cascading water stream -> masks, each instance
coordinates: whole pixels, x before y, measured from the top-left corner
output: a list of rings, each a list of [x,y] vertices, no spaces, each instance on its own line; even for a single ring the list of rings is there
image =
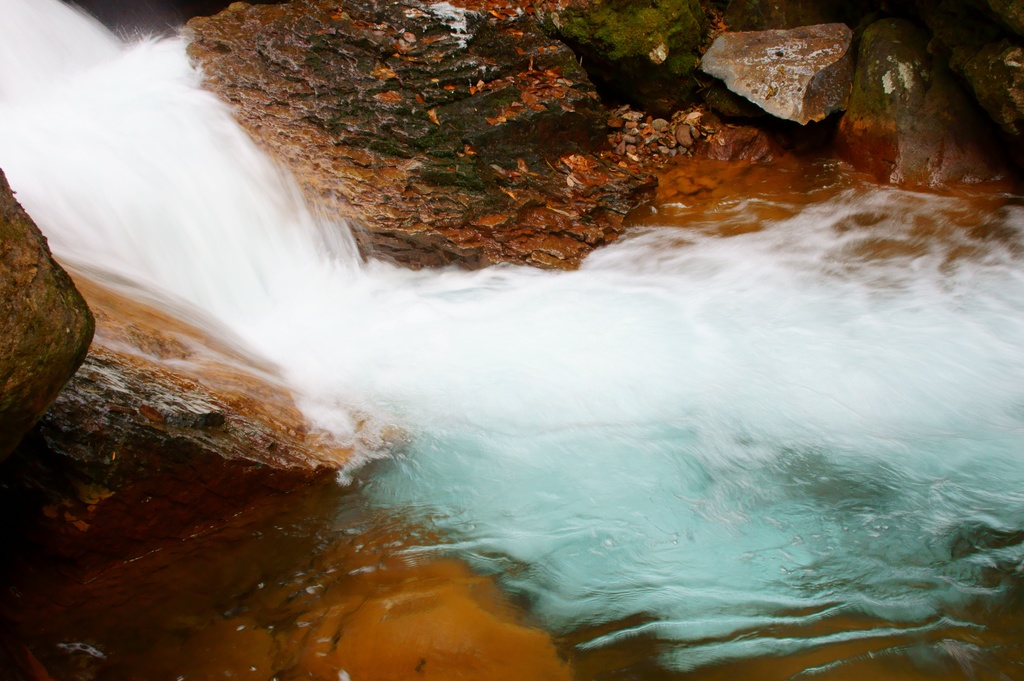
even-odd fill
[[[980,629],[971,612],[1010,601],[1018,591],[1024,552],[1024,281],[1019,253],[1024,210],[1008,205],[991,218],[1008,237],[991,243],[956,234],[969,211],[960,199],[850,186],[749,234],[725,239],[672,229],[649,229],[590,258],[579,272],[555,274],[505,266],[480,272],[409,272],[380,263],[360,263],[345,229],[309,215],[290,180],[261,155],[212,96],[199,90],[179,40],[121,46],[91,21],[55,1],[0,0],[5,22],[0,27],[0,166],[61,260],[185,302],[207,313],[283,368],[312,419],[346,437],[353,406],[394,421],[409,433],[408,444],[369,475],[364,491],[369,503],[402,511],[440,532],[445,544],[415,550],[451,552],[502,578],[549,628],[560,633],[622,621],[579,643],[584,650],[643,635],[663,642],[661,663],[675,670],[851,639],[928,636],[931,631]],[[955,235],[912,254],[867,258],[857,249],[866,236],[897,241],[912,236],[924,221]],[[721,220],[750,220],[757,202],[737,202]],[[971,257],[953,257],[970,241]],[[859,626],[828,626],[843,617]]]

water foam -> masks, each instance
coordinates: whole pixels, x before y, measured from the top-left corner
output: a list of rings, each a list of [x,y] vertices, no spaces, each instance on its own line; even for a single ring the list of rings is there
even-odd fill
[[[991,218],[1011,237],[997,243],[967,236],[902,257],[861,257],[864,239],[907,239],[923,219],[957,235],[968,209],[961,200],[853,186],[764,225],[763,231],[727,239],[701,236],[700,230],[652,229],[592,256],[578,273],[549,273],[507,266],[480,272],[411,272],[323,249],[318,233],[345,228],[318,221],[301,205],[293,184],[260,154],[212,97],[198,90],[179,40],[97,50],[44,87],[3,89],[0,99],[0,165],[62,259],[123,277],[204,309],[285,369],[311,418],[346,435],[348,411],[357,407],[394,421],[410,434],[407,447],[374,471],[364,490],[372,503],[398,509],[441,531],[445,545],[422,550],[456,552],[530,600],[538,617],[557,632],[628,619],[634,623],[591,637],[584,648],[642,635],[668,641],[665,664],[683,669],[735,657],[791,651],[838,638],[889,637],[895,630],[926,632],[968,615],[973,603],[1005,597],[1024,554],[1010,538],[1023,527],[1024,284],[1017,256],[1024,214],[1011,206]],[[831,634],[812,633],[807,626],[850,613],[882,624]],[[855,218],[865,212],[884,217],[864,227]],[[51,50],[44,39],[18,49]],[[757,207],[742,201],[731,209],[737,215]],[[953,257],[969,241],[973,257]]]

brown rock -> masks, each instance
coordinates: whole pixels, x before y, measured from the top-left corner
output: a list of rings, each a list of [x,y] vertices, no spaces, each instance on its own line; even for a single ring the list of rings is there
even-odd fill
[[[782,151],[767,133],[760,129],[752,126],[720,125],[714,134],[702,139],[696,149],[699,156],[716,161],[734,161],[743,160],[753,162],[769,162],[780,156]]]
[[[93,333],[93,319],[84,301],[65,272],[52,258],[45,239],[15,199],[4,175],[0,170],[0,461],[7,457],[24,435],[44,412],[83,360]]]
[[[1024,48],[1007,40],[989,44],[956,62],[956,66],[966,79],[981,106],[996,123],[1007,142],[1010,151],[1019,166],[1024,167]]]
[[[45,506],[30,536],[53,554],[74,558],[84,569],[141,554],[160,542],[178,540],[219,524],[230,510],[333,474],[350,457],[353,445],[336,443],[328,435],[310,429],[272,368],[184,322],[81,277],[77,280],[97,319],[95,342],[79,371],[4,467],[6,485],[27,485]]]
[[[1019,37],[1024,37],[1024,4],[1017,0],[987,0],[988,5],[999,18],[1002,23]]]
[[[233,104],[240,122],[276,157],[292,170],[309,198],[326,210],[353,218],[365,228],[357,233],[363,253],[413,266],[456,264],[473,267],[506,261],[572,269],[594,248],[617,238],[625,215],[649,195],[654,183],[621,171],[593,152],[604,145],[608,115],[570,49],[544,35],[532,19],[489,3],[486,11],[450,10],[416,0],[386,3],[363,0],[296,0],[288,4],[267,6],[234,5],[215,17],[189,22],[190,55],[203,69],[208,87]],[[568,186],[559,168],[567,157],[583,155],[594,160],[594,172],[579,185]],[[508,247],[539,234],[557,235],[560,249],[553,261],[547,253],[525,253]],[[523,217],[538,211],[548,216],[526,230]],[[497,227],[480,223],[481,216],[507,215]],[[421,36],[414,44],[403,40],[399,29]],[[575,218],[568,226],[556,217],[565,214]],[[406,46],[396,53],[396,41]]]
[[[683,123],[676,126],[675,131],[675,137],[679,145],[689,149],[693,144],[692,128],[687,124]]]
[[[909,21],[888,18],[872,24],[865,32],[861,42],[853,91],[848,110],[841,121],[835,145],[842,157],[858,168],[874,174],[880,181],[912,185],[933,185],[992,181],[1007,174],[1007,163],[987,121],[956,81],[948,68],[928,53],[928,37]]]
[[[730,90],[744,97],[774,116],[803,124],[823,119],[830,114],[844,109],[849,96],[853,73],[853,62],[849,50],[853,35],[851,30],[843,24],[824,24],[787,30],[725,33],[717,38],[702,59],[701,70],[722,80]]]

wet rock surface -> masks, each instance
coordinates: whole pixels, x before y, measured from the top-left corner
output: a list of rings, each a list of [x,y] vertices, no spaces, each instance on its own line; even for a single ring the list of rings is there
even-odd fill
[[[853,61],[850,49],[853,33],[845,24],[825,24],[792,29],[726,33],[719,36],[704,55],[700,68],[706,73],[722,80],[730,90],[744,97],[774,116],[803,124],[823,119],[830,114],[844,109],[848,100],[853,76]]]
[[[880,181],[920,186],[991,181],[1006,176],[1007,170],[1005,160],[991,127],[942,61],[931,56],[928,51],[928,35],[907,20],[887,19],[871,25],[865,32],[860,47],[853,90],[848,109],[840,124],[836,144],[841,155],[856,167],[874,174]]]
[[[355,443],[342,444],[310,429],[270,367],[182,322],[79,276],[79,284],[97,317],[97,334],[83,365],[36,427],[0,471],[0,482],[10,495],[32,500],[27,538],[53,555],[75,561],[78,571],[98,569],[111,560],[134,557],[166,541],[177,541],[222,523],[226,512],[331,475],[350,458]]]
[[[46,409],[83,360],[93,333],[93,319],[83,299],[66,273],[52,258],[45,239],[15,199],[4,175],[0,170],[0,462],[6,457]]]
[[[476,268],[501,261],[553,268],[574,268],[590,250],[617,238],[625,215],[649,196],[654,180],[618,168],[611,155],[593,153],[604,146],[605,113],[588,78],[567,46],[546,37],[533,19],[516,8],[482,11],[443,3],[298,0],[284,5],[250,6],[238,3],[214,17],[189,22],[190,55],[204,71],[207,86],[234,106],[238,120],[277,158],[293,171],[308,197],[322,209],[358,221],[357,238],[365,254],[413,266],[457,264]]]

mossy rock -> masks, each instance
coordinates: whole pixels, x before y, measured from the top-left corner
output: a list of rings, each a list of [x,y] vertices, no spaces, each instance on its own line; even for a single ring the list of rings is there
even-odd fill
[[[564,40],[581,56],[583,66],[597,86],[613,97],[627,101],[654,114],[666,114],[693,100],[697,86],[694,75],[699,62],[699,49],[707,34],[707,20],[699,0],[593,0],[561,9],[542,6],[545,26]]]
[[[853,89],[847,110],[839,126],[836,144],[841,155],[856,167],[874,174],[880,181],[913,186],[944,185],[990,181],[1006,176],[1008,170],[1003,152],[983,114],[960,85],[944,61],[929,54],[927,33],[909,21],[898,19],[887,19],[872,24],[865,32],[861,40]]]

